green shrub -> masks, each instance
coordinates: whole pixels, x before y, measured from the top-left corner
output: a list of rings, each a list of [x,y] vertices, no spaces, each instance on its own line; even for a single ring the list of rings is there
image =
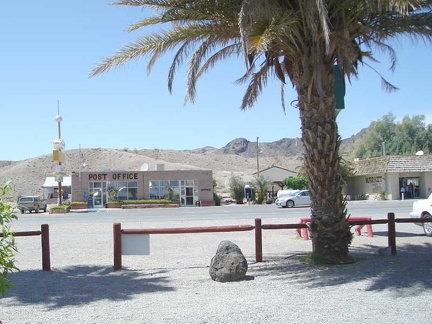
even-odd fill
[[[140,200],[113,200],[109,201],[109,203],[120,204],[120,205],[133,204],[169,204],[174,202],[171,200],[166,199],[154,200],[146,200],[142,199]]]
[[[217,195],[219,194],[214,193],[213,196],[213,198],[215,202],[215,206],[221,206],[221,196]]]
[[[2,237],[0,237],[0,293],[5,296],[6,290],[12,287],[12,285],[8,279],[8,275],[15,270],[19,270],[15,266],[14,254],[17,250],[14,238],[13,233],[10,228],[10,224],[13,219],[17,219],[16,215],[13,213],[11,205],[3,200],[3,197],[10,191],[11,187],[9,181],[5,184],[0,186],[0,225],[2,233]]]
[[[245,182],[238,176],[234,175],[229,179],[230,191],[231,197],[233,197],[237,204],[241,204],[243,203],[244,193]]]
[[[306,189],[308,184],[308,180],[306,178],[302,176],[297,176],[299,177],[293,177],[284,179],[284,183],[287,189],[301,190]]]
[[[49,210],[50,213],[56,213],[56,212],[60,213],[65,212],[63,213],[69,212],[70,208],[70,205],[60,205],[56,206],[51,206]]]
[[[75,205],[87,204],[87,201],[83,202],[85,201],[73,201],[75,202],[71,202],[71,205],[77,204]]]
[[[54,209],[68,209],[71,207],[68,205],[59,205],[55,206],[51,206],[50,208],[51,210]]]

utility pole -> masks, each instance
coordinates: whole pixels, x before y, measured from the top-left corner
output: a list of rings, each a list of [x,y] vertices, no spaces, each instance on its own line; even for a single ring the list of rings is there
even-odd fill
[[[53,154],[53,161],[58,162],[58,166],[55,169],[54,176],[55,174],[55,179],[58,183],[58,205],[62,205],[62,184],[64,172],[64,167],[61,165],[64,160],[64,154],[62,151],[65,147],[64,142],[61,137],[61,124],[62,118],[59,113],[59,100],[58,102],[58,111],[55,120],[58,125],[58,139],[55,139],[53,145],[54,149]]]
[[[257,177],[261,176],[260,175],[259,164],[259,137],[257,137],[256,145],[257,153]]]

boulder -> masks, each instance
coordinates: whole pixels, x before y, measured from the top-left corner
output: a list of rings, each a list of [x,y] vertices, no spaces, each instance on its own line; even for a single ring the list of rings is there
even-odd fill
[[[210,266],[209,273],[211,277],[214,281],[223,282],[227,282],[239,280],[245,277],[248,267],[246,259],[240,249],[237,245],[230,241],[222,241],[219,245],[216,253],[214,257],[212,258]]]

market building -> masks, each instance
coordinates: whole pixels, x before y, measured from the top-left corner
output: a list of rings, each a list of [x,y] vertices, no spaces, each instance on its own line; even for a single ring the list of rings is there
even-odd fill
[[[49,199],[58,198],[58,183],[55,178],[56,177],[46,177],[45,181],[42,187],[44,190],[44,199]],[[63,178],[62,187],[63,199],[68,199],[70,198],[71,190],[71,178],[70,176],[66,176],[64,177]]]
[[[411,199],[427,198],[432,192],[432,154],[424,155],[400,155],[384,156],[362,160],[354,161],[354,176],[350,178],[344,191],[348,198],[353,200],[360,199],[386,199],[390,200]]]
[[[87,171],[87,172],[72,173],[71,180],[71,197],[73,202],[86,201],[91,196],[93,200],[92,204],[94,208],[98,208],[105,207],[109,201],[120,200],[154,200],[167,199],[179,202],[181,206],[207,206],[214,205],[213,190],[213,179],[211,170],[173,170],[151,171],[113,171],[96,172]]]

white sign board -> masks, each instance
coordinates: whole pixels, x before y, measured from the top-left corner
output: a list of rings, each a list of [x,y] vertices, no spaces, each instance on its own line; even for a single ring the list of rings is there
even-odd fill
[[[54,150],[64,150],[65,148],[65,143],[63,139],[55,139],[53,142],[53,146]]]
[[[122,250],[121,255],[150,255],[150,236],[147,234],[122,234],[121,236],[122,246]]]

